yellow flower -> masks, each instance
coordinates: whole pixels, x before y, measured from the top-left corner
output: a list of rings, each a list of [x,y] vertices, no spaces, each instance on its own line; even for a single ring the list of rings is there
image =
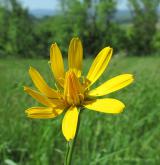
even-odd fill
[[[101,50],[93,62],[86,77],[82,76],[82,67],[83,51],[82,44],[79,38],[73,38],[70,43],[68,53],[68,71],[65,72],[63,60],[61,52],[56,43],[51,45],[50,52],[50,57],[51,69],[53,73],[57,85],[57,89],[54,89],[47,85],[47,84],[38,71],[32,67],[30,67],[29,72],[32,80],[38,91],[36,91],[28,87],[24,86],[24,91],[28,93],[32,97],[45,106],[46,107],[32,107],[26,110],[27,116],[31,118],[41,118],[45,119],[57,117],[59,115],[63,112],[65,113],[62,123],[62,131],[65,137],[68,141],[74,138],[76,131],[79,113],[81,108],[83,107],[88,109],[105,113],[112,113],[114,114],[122,112],[125,106],[121,101],[111,98],[97,98],[97,97],[106,95],[113,92],[118,90],[128,85],[133,82],[133,75],[129,74],[123,74],[115,77],[105,82],[101,85],[95,89],[91,89],[92,84],[100,77],[105,70],[111,58],[113,50],[109,47],[105,47],[105,48]]]

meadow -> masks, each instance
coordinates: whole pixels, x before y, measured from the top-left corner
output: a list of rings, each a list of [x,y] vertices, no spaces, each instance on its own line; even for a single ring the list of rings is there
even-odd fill
[[[125,103],[126,107],[123,113],[116,115],[98,113],[86,109],[82,114],[81,118],[80,129],[73,157],[73,165],[131,165],[156,165],[160,164],[160,93],[160,57],[133,57],[115,56],[107,69],[95,86],[114,76],[124,73],[131,73],[135,75],[135,82],[131,85],[124,89],[116,92],[107,96],[119,99]],[[55,119],[43,120],[34,120],[26,117],[24,111],[29,107],[37,105],[37,102],[25,93],[23,91],[23,85],[33,86],[28,74],[29,65],[36,67],[51,86],[54,86],[54,82],[52,74],[49,68],[48,61],[41,59],[0,59],[0,165],[62,165],[64,159],[66,147],[66,143],[61,131],[61,122],[63,115]],[[84,75],[86,74],[93,59],[84,59]]]

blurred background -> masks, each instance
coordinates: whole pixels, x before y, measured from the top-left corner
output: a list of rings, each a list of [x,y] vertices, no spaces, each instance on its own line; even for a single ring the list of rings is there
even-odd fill
[[[118,74],[127,73],[131,73],[135,75],[135,83],[127,88],[107,96],[122,100],[126,105],[126,110],[120,115],[106,115],[86,110],[83,114],[80,129],[73,159],[73,165],[104,165],[108,164],[137,165],[160,165],[160,145],[159,141],[160,135],[160,64],[160,0],[44,0],[0,0],[0,106],[0,164],[5,165],[51,165],[49,164],[59,165],[63,164],[66,146],[65,141],[61,132],[61,122],[63,115],[53,120],[33,120],[25,117],[24,110],[32,106],[36,106],[38,103],[23,92],[23,85],[34,87],[28,75],[28,69],[30,65],[38,69],[42,74],[50,85],[54,87],[54,81],[48,65],[50,45],[56,41],[59,46],[65,59],[65,64],[67,64],[67,52],[69,43],[72,37],[79,37],[82,41],[84,48],[84,54],[83,73],[86,74],[94,58],[102,48],[106,46],[110,46],[114,48],[114,56],[107,70],[95,85],[95,86]]]

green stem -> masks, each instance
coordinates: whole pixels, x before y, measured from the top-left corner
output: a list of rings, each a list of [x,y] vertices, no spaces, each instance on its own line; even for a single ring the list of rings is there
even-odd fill
[[[70,165],[71,163],[72,155],[75,143],[75,139],[72,140],[68,142],[67,143],[67,148],[66,159],[65,162],[66,160],[65,165]]]
[[[65,161],[64,165],[71,165],[72,156],[74,148],[76,142],[77,136],[79,130],[80,120],[80,115],[82,110],[83,109],[79,110],[79,116],[77,126],[76,134],[73,140],[71,140],[68,142],[67,143],[67,150],[66,154]]]

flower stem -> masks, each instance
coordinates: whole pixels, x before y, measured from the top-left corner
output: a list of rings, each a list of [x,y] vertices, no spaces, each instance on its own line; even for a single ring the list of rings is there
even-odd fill
[[[65,162],[65,165],[70,165],[71,163],[72,156],[73,150],[75,143],[75,139],[72,140],[68,142],[67,143],[67,150]]]
[[[74,148],[76,142],[77,136],[79,130],[80,120],[80,115],[82,110],[83,109],[79,110],[79,119],[78,120],[76,133],[74,139],[71,140],[67,142],[67,150],[66,154],[65,161],[64,165],[71,165],[72,156]]]

